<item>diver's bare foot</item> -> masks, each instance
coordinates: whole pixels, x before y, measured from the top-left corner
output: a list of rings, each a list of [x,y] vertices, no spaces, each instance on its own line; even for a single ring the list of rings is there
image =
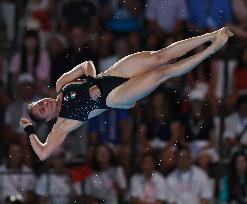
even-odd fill
[[[222,29],[217,35],[217,37],[215,41],[211,44],[212,45],[208,47],[209,51],[213,54],[214,53],[224,46],[228,40],[229,38],[230,33],[228,33],[227,29]]]
[[[228,27],[223,27],[219,29],[210,33],[211,37],[211,40],[209,41],[213,42],[217,39],[217,35],[221,32],[226,32],[229,37],[232,37],[234,35]]]
[[[232,37],[234,35],[230,29],[228,28],[230,27],[224,27],[220,29],[217,35],[220,33],[224,32],[229,36],[227,37]]]
[[[217,37],[218,33],[226,29],[226,27],[223,27],[221,28],[210,33],[209,33],[211,37],[210,41],[213,42],[217,39]]]
[[[235,36],[234,35],[233,33],[227,26],[226,29],[225,29],[227,34],[228,34],[229,37]]]

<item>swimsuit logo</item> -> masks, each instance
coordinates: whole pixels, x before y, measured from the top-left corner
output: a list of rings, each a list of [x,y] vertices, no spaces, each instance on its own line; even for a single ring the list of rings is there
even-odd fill
[[[69,101],[71,99],[75,99],[76,95],[77,94],[73,91],[71,91],[68,95],[64,96],[64,100],[67,101]]]
[[[70,94],[70,98],[73,99],[75,98],[76,94],[74,91],[71,91]]]
[[[67,94],[64,98],[64,101],[68,101],[69,100],[69,96]]]

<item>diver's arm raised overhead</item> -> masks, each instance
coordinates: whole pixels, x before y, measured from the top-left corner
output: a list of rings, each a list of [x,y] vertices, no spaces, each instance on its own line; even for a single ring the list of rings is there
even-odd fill
[[[71,70],[70,71],[65,73],[57,80],[56,85],[56,92],[58,93],[64,85],[79,78],[79,77],[83,75],[95,77],[96,75],[96,70],[94,65],[92,61],[86,61],[76,66]]]

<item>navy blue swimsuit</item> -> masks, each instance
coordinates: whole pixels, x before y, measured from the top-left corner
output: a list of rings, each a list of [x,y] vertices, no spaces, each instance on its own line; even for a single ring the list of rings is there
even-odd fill
[[[123,83],[129,79],[127,78],[118,77],[112,76],[106,76],[102,74],[96,75],[96,82],[101,92],[101,96],[95,101],[91,99],[88,88],[86,80],[79,81],[69,83],[64,86],[61,91],[63,95],[61,109],[59,113],[59,117],[64,118],[72,119],[84,122],[88,120],[88,116],[90,112],[96,109],[110,109],[106,104],[106,98],[111,91],[115,88]]]

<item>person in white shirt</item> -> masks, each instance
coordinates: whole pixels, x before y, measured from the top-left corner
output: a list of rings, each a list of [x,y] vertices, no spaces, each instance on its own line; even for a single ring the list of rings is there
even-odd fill
[[[22,73],[24,74],[20,74],[17,80],[17,92],[18,92],[14,97],[15,101],[14,99],[9,105],[6,110],[5,119],[5,127],[9,134],[19,134],[18,137],[21,134],[24,134],[23,128],[20,126],[19,121],[23,115],[27,117],[28,117],[28,114],[26,108],[26,104],[30,102],[31,101],[39,99],[35,92],[35,80],[33,76],[31,74],[27,73]]]
[[[197,163],[200,167],[207,171],[211,162],[216,162],[219,160],[219,156],[217,152],[216,145],[217,138],[216,137],[216,131],[213,114],[211,112],[211,106],[207,102],[206,96],[208,89],[207,85],[201,83],[197,83],[197,85],[190,91],[188,99],[189,99],[189,108],[188,112],[184,115],[182,125],[183,123],[184,131],[183,136],[180,141],[182,145],[190,148],[190,152],[192,157]]]
[[[8,140],[12,140],[12,139],[20,141],[21,144],[25,145],[25,147],[23,150],[25,154],[27,154],[31,155],[32,151],[31,146],[27,145],[29,143],[29,139],[28,138],[23,136],[25,132],[24,132],[22,127],[20,125],[19,120],[24,116],[28,117],[28,113],[25,105],[31,101],[39,99],[38,98],[35,91],[35,81],[32,75],[27,73],[24,73],[19,75],[16,84],[17,82],[17,93],[14,97],[14,99],[6,108],[6,110],[4,120],[4,130],[5,136]],[[35,125],[40,136],[48,134],[47,133],[48,128],[47,124],[43,125],[44,124],[40,125],[36,124]],[[30,166],[32,165],[32,161],[30,156],[28,157],[24,157],[25,162]],[[44,139],[41,136],[40,139]]]
[[[181,31],[185,21],[187,19],[188,15],[187,7],[186,2],[185,0],[179,0],[175,1],[171,0],[148,0],[147,3],[145,11],[145,19],[147,19],[149,25],[149,29],[152,31],[170,33],[168,34],[175,33]]]
[[[146,203],[151,204],[160,204],[168,201],[170,194],[168,190],[165,178],[157,171],[155,169],[155,161],[154,157],[152,153],[148,152],[143,154],[141,160],[141,166],[142,172],[139,174],[133,175],[131,178],[129,193],[130,199],[130,203],[133,204],[142,204]]]
[[[85,182],[85,193],[87,196],[88,202],[86,203],[93,202],[97,202],[107,204],[117,204],[121,198],[124,194],[127,187],[127,182],[122,167],[116,165],[115,156],[113,152],[107,145],[102,144],[95,147],[92,158],[92,167],[93,171],[90,177],[87,178]]]
[[[10,197],[14,197],[19,198],[23,201],[27,203],[34,203],[34,198],[35,198],[33,189],[35,188],[36,182],[36,178],[32,170],[23,163],[23,149],[22,145],[18,142],[17,143],[16,141],[9,144],[8,154],[8,158],[6,162],[0,166],[0,203]]]
[[[36,189],[36,193],[39,197],[39,204],[66,204],[71,203],[75,195],[74,192],[75,192],[73,188],[71,179],[66,168],[65,151],[61,148],[59,148],[55,153],[51,159],[52,169],[50,169],[48,173],[42,174],[37,183]]]
[[[231,147],[231,151],[233,151],[239,147],[240,146],[246,146],[247,144],[247,95],[243,95],[239,97],[237,102],[235,111],[225,119],[225,123],[224,127],[225,127],[223,135],[224,141],[224,143],[230,146]]]
[[[100,59],[99,62],[99,71],[102,72],[106,71],[108,67],[112,66],[115,63],[122,58],[130,54],[130,46],[128,40],[125,38],[119,38],[121,39],[116,39],[114,45],[114,55],[109,56],[105,58]]]
[[[206,173],[201,169],[197,167],[192,164],[192,160],[189,149],[185,148],[180,148],[177,153],[177,168],[169,175],[167,179],[170,190],[173,196],[172,200],[170,200],[171,203],[182,204],[209,204],[212,198],[213,194],[212,187],[210,183],[209,179]]]

